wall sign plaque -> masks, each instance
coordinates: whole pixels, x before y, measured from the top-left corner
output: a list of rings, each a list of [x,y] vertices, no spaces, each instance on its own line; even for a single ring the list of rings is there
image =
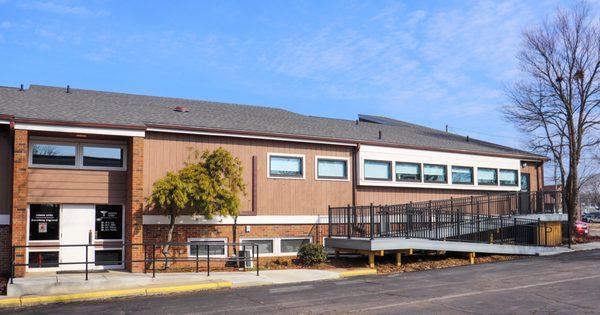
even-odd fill
[[[123,211],[122,206],[118,205],[96,205],[95,229],[96,235],[96,239],[122,239],[122,235]]]

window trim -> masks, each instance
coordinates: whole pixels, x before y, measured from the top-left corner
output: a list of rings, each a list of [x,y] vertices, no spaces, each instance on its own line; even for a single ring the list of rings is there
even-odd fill
[[[412,162],[394,161],[394,181],[397,182],[403,182],[418,183],[422,183],[424,178],[423,175],[423,163],[417,162]],[[397,177],[398,173],[397,168],[398,168],[398,164],[411,164],[418,165],[419,169],[419,175],[420,179],[416,180],[409,180],[403,179],[405,180],[399,180]]]
[[[350,179],[351,168],[350,167],[350,159],[346,157],[326,156],[315,156],[315,180],[330,181],[349,181]],[[346,174],[345,178],[339,177],[320,177],[318,174],[318,170],[319,160],[345,161],[346,165]]]
[[[477,185],[486,186],[499,186],[499,172],[497,168],[483,167],[477,167]],[[479,180],[479,171],[480,169],[489,170],[494,170],[496,173],[496,183],[492,184],[488,183],[480,183]]]
[[[394,169],[394,165],[393,161],[389,160],[369,159],[363,159],[362,162],[363,179],[366,180],[370,181],[389,182],[393,182]],[[389,177],[386,179],[375,178],[367,177],[366,174],[366,165],[368,161],[379,162],[383,162],[388,164],[389,166]]]
[[[520,186],[520,174],[519,170],[511,169],[499,169],[497,175],[497,181],[499,186],[510,187],[516,187]],[[500,173],[503,171],[507,171],[516,172],[516,184],[512,184],[510,185],[506,184],[502,184],[500,178]]]
[[[104,269],[125,269],[125,262],[120,263],[122,264],[110,265],[96,265],[96,261],[97,261],[95,252],[100,251],[120,251],[122,260],[124,260],[125,256],[125,252],[124,252],[123,248],[111,247],[101,247],[99,248],[94,250],[94,268],[97,269],[103,270]]]
[[[306,156],[303,154],[276,153],[273,152],[267,152],[267,178],[272,179],[285,179],[302,180],[306,179]],[[302,176],[275,176],[271,174],[271,156],[278,157],[291,157],[300,158],[302,162]]]
[[[211,255],[211,257],[218,258],[227,258],[228,256],[228,248],[227,244],[228,240],[227,238],[195,238],[191,237],[193,238],[187,238],[187,242],[223,242],[224,244],[224,254],[222,255]],[[196,257],[196,255],[192,255],[191,250],[191,244],[187,244],[187,249],[188,257]],[[198,254],[198,257],[207,257],[207,255],[202,255]]]
[[[127,171],[128,152],[128,148],[127,144],[119,142],[107,141],[100,140],[96,141],[79,141],[75,139],[47,138],[37,137],[33,137],[29,139],[28,150],[28,168],[61,169],[93,170],[120,171]],[[37,144],[56,145],[67,145],[75,147],[75,165],[63,165],[41,164],[33,164],[33,146]],[[114,148],[120,148],[123,153],[123,167],[107,167],[85,166],[83,164],[83,146],[88,146]]]
[[[78,154],[80,157],[80,165],[81,169],[94,170],[110,170],[125,171],[127,168],[127,146],[123,144],[109,144],[105,143],[85,142],[78,143],[79,150]],[[83,166],[84,159],[83,150],[86,146],[92,147],[107,148],[120,148],[122,151],[123,167],[112,167],[90,166]]]
[[[297,255],[298,252],[284,252],[280,249],[282,248],[281,243],[284,240],[303,239],[308,239],[309,241],[309,243],[313,243],[312,238],[312,236],[299,236],[295,237],[292,236],[288,237],[281,237],[278,242],[279,244],[279,250],[278,252],[279,256],[290,256]]]
[[[452,165],[450,167],[450,180],[453,185],[474,185],[475,181],[475,171],[474,167],[470,166]],[[460,183],[462,182],[455,183],[452,177],[453,175],[453,168],[455,167],[462,168],[466,168],[471,170],[471,182],[467,183]]]
[[[423,181],[424,183],[433,184],[448,184],[449,182],[448,169],[448,165],[441,164],[423,163]],[[445,175],[445,181],[429,181],[426,179],[425,168],[426,165],[433,166],[443,166],[445,171],[444,173]]]

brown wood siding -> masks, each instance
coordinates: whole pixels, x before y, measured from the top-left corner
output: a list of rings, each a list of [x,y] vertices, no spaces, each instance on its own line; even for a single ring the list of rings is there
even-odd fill
[[[10,147],[10,134],[8,128],[0,127],[0,214],[10,214],[10,205],[11,197],[10,193],[11,177],[10,156],[11,151],[9,145]]]
[[[367,205],[371,203],[381,205],[401,204],[405,203],[414,202],[434,200],[439,200],[469,196],[485,195],[489,193],[493,194],[497,192],[462,190],[436,189],[415,188],[383,187],[359,186],[357,189],[357,205]]]
[[[73,170],[30,168],[28,177],[29,181],[28,203],[56,203],[67,204],[71,203],[100,204],[112,203],[117,204],[125,204],[127,192],[126,183],[126,172],[122,171]]]
[[[336,156],[351,158],[352,147],[348,147],[288,142],[208,136],[148,132],[146,135],[144,159],[144,190],[145,196],[149,196],[154,182],[164,176],[169,171],[176,171],[183,166],[189,155],[190,149],[211,150],[221,147],[229,151],[241,160],[243,168],[243,176],[247,186],[246,196],[242,197],[242,206],[240,211],[249,212],[252,208],[252,156],[256,157],[257,164],[256,193],[256,211],[258,215],[304,215],[327,214],[327,205],[343,205],[352,203],[352,181],[327,181],[315,180],[315,156]],[[267,153],[304,154],[306,179],[267,179]],[[156,212],[146,210],[149,214]]]

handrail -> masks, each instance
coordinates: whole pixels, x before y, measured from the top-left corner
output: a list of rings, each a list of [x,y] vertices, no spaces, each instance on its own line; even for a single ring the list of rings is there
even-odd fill
[[[329,237],[364,238],[374,238],[397,237],[468,242],[510,243],[520,245],[547,246],[546,235],[542,234],[541,229],[547,223],[516,216],[531,213],[555,213],[562,208],[560,191],[541,191],[528,193],[517,193],[477,196],[391,205],[348,206],[344,207],[328,207],[328,230]]]
[[[15,267],[21,267],[40,266],[40,267],[68,265],[85,265],[85,280],[89,280],[89,264],[95,264],[100,261],[89,261],[89,247],[104,247],[125,252],[127,248],[134,249],[132,248],[142,246],[144,253],[144,259],[131,259],[124,254],[121,260],[104,260],[99,262],[105,264],[124,265],[130,263],[144,263],[144,274],[148,269],[147,265],[151,263],[152,275],[154,279],[156,275],[156,262],[164,261],[166,264],[170,262],[195,262],[195,272],[199,273],[199,262],[205,261],[207,269],[207,276],[210,276],[210,264],[211,260],[223,261],[224,260],[229,261],[234,258],[238,264],[242,262],[243,270],[246,271],[246,262],[251,261],[256,264],[256,275],[260,276],[259,265],[259,244],[251,242],[208,242],[193,241],[189,242],[165,242],[143,243],[127,243],[121,242],[97,244],[47,244],[11,245],[11,255],[10,266],[11,270],[10,283],[12,284],[15,277]],[[60,262],[44,263],[30,264],[28,260],[24,263],[16,263],[16,252],[18,249],[39,248],[48,248],[57,249],[74,247],[85,248],[85,261],[78,261]],[[194,257],[156,257],[156,250],[168,245],[173,247],[182,246],[188,246],[195,247],[196,253]],[[211,257],[210,250],[212,246],[240,248],[245,253],[247,247],[252,248],[252,256],[243,258],[231,256],[225,257]],[[200,248],[206,249],[206,255],[200,256],[199,253]],[[150,257],[147,252],[150,246],[152,250]]]

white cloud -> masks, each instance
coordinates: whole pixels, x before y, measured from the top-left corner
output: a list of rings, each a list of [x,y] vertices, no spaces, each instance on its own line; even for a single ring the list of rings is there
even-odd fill
[[[105,10],[94,10],[87,7],[83,6],[70,5],[65,3],[59,3],[52,1],[33,1],[29,2],[25,2],[20,4],[20,8],[29,9],[43,11],[51,13],[71,15],[86,16],[104,16],[109,15],[109,12]]]

